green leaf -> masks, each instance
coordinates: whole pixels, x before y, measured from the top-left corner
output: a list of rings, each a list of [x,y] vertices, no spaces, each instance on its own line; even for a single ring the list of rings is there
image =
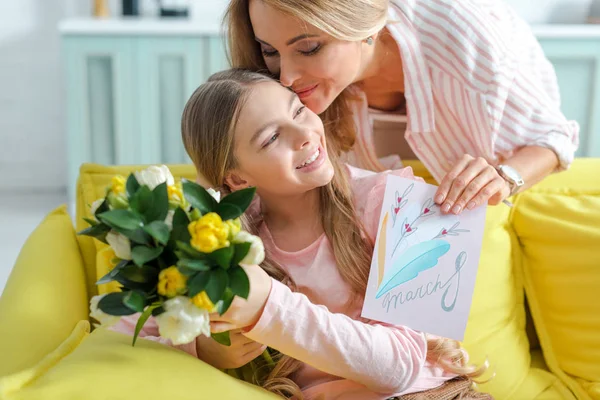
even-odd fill
[[[237,265],[241,262],[240,261],[244,259],[248,253],[250,249],[252,244],[249,242],[245,242],[243,243],[238,243],[234,244],[234,254],[231,263],[233,265]]]
[[[229,286],[234,295],[237,295],[247,300],[250,288],[250,283],[247,275],[243,268],[237,266],[232,268],[228,271],[229,281]]]
[[[165,245],[167,244],[169,240],[170,232],[169,228],[165,222],[161,221],[154,221],[149,224],[144,226],[144,231],[146,232],[158,241],[160,244]]]
[[[82,219],[92,226],[98,225],[100,223],[97,220],[88,218],[87,217],[83,217]]]
[[[105,212],[110,210],[109,205],[106,199],[106,197],[103,202],[101,204],[96,210],[94,215],[96,219],[98,219],[98,215]]]
[[[152,237],[143,230],[143,228],[139,228],[134,230],[130,230],[119,228],[114,228],[115,231],[122,234],[128,238],[133,242],[142,245],[146,245],[148,246],[152,244]]]
[[[155,187],[152,193],[152,199],[153,197],[152,205],[146,213],[144,214],[148,222],[157,221],[164,221],[167,215],[169,209],[168,192],[167,186],[166,182]]]
[[[171,232],[171,240],[175,241],[179,241],[189,243],[191,238],[188,228],[190,221],[187,214],[184,210],[179,207],[177,207],[174,214],[173,221],[173,228]]]
[[[187,267],[178,265],[178,269],[181,274],[187,276],[188,278],[193,276],[198,273],[198,271]]]
[[[221,217],[224,221],[237,218],[243,214],[243,211],[237,206],[232,204],[224,203],[219,203],[216,211]]]
[[[95,284],[98,285],[108,283],[115,280],[115,278],[120,271],[128,265],[130,261],[126,260],[123,260],[117,264],[113,269],[99,280]]]
[[[216,200],[202,187],[196,183],[185,180],[182,183],[184,195],[186,199],[193,207],[197,209],[203,214],[215,211],[218,204]]]
[[[179,226],[185,226],[186,230],[190,222],[190,220],[187,214],[181,207],[177,207],[174,214],[173,221],[173,225],[174,227]]]
[[[98,215],[99,219],[109,225],[113,227],[129,230],[134,230],[142,226],[143,222],[139,216],[128,210],[117,209],[119,210],[114,210],[105,212]]]
[[[222,300],[217,303],[217,312],[221,315],[225,313],[229,308],[235,296],[233,292],[228,288],[227,287],[224,293],[223,292]]]
[[[225,331],[227,332],[216,333],[212,333],[211,336],[213,339],[222,345],[226,346],[230,346],[231,344],[230,336],[229,331]]]
[[[140,187],[140,186],[134,174],[132,173],[131,173],[128,178],[126,184],[126,188],[127,194],[130,199],[134,196]]]
[[[248,208],[252,201],[256,192],[256,188],[252,187],[236,191],[226,196],[221,200],[220,204],[230,204],[236,206],[240,209],[242,213]]]
[[[230,246],[216,250],[211,253],[207,256],[214,261],[220,266],[224,269],[228,269],[234,254],[234,248]]]
[[[217,268],[209,272],[210,276],[206,285],[205,290],[208,296],[213,303],[220,301],[223,294],[228,285],[228,276],[226,271],[222,269]]]
[[[191,259],[180,259],[177,263],[178,268],[179,267],[185,267],[192,270],[197,271],[195,272],[202,271],[207,271],[211,269],[211,267],[209,263],[205,260]]]
[[[108,244],[106,240],[106,236],[111,229],[108,225],[100,223],[94,226],[89,227],[79,232],[78,231],[78,235],[90,236],[104,243]]]
[[[132,259],[136,265],[141,266],[152,260],[156,259],[163,251],[163,247],[154,248],[143,246],[137,246],[132,249]]]
[[[196,274],[193,278],[188,281],[188,295],[190,298],[205,290],[206,286],[210,279],[210,275],[211,275],[209,271],[204,271]]]
[[[130,315],[136,312],[124,304],[124,298],[131,292],[115,292],[108,294],[101,299],[98,304],[98,308],[109,315],[118,316]]]
[[[179,257],[182,258],[202,259],[206,258],[205,254],[200,252],[193,248],[190,244],[185,242],[177,241],[177,247],[180,251],[180,253],[182,253],[187,257]]]
[[[143,312],[145,304],[145,297],[137,291],[129,291],[123,299],[123,303],[128,307],[136,312]]]
[[[138,320],[136,324],[135,330],[133,338],[132,346],[135,346],[136,340],[139,334],[145,323],[152,314],[155,309],[161,306],[161,304],[154,304],[152,305],[147,307],[143,312]]]
[[[146,265],[142,266],[132,265],[130,264],[121,270],[118,275],[123,277],[129,281],[137,283],[150,283],[154,285],[157,283],[159,273],[158,269]]]
[[[152,191],[146,186],[141,186],[134,195],[130,197],[130,207],[135,211],[141,215],[146,216],[147,212],[152,206],[153,202],[153,198]]]

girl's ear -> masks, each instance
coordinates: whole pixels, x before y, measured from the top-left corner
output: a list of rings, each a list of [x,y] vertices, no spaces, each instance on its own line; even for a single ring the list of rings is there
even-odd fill
[[[250,186],[249,182],[236,173],[235,172],[231,172],[226,175],[225,180],[226,185],[232,190],[230,191],[235,191],[247,188]]]

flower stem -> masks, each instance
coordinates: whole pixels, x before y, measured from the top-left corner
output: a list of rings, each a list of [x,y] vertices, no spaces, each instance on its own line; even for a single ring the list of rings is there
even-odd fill
[[[262,354],[263,359],[268,363],[266,364],[270,367],[272,367],[274,366],[274,362],[267,348],[265,350]]]

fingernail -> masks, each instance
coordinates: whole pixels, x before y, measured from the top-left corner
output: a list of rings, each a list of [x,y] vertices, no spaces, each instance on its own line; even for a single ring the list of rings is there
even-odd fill
[[[446,213],[447,212],[450,210],[451,206],[451,204],[449,203],[445,203],[442,208],[442,212]]]
[[[471,210],[474,208],[475,208],[476,204],[475,202],[470,202],[467,207],[470,211]]]
[[[461,206],[457,205],[455,206],[454,207],[452,211],[455,214],[459,214],[461,210]]]
[[[435,200],[437,204],[441,204],[444,200],[445,195],[439,194],[436,198]]]

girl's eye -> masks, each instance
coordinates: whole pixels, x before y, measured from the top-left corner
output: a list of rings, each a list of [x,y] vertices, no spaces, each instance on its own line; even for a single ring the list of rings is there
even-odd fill
[[[294,116],[294,118],[295,118],[302,114],[304,111],[306,107],[305,106],[301,106],[296,112]]]
[[[263,146],[263,148],[265,148],[269,146],[271,144],[278,138],[280,134],[279,133],[275,133]]]
[[[315,45],[307,46],[307,48],[303,50],[299,50],[302,55],[309,56],[314,55],[320,51],[322,47],[320,44],[317,43],[313,44]]]

